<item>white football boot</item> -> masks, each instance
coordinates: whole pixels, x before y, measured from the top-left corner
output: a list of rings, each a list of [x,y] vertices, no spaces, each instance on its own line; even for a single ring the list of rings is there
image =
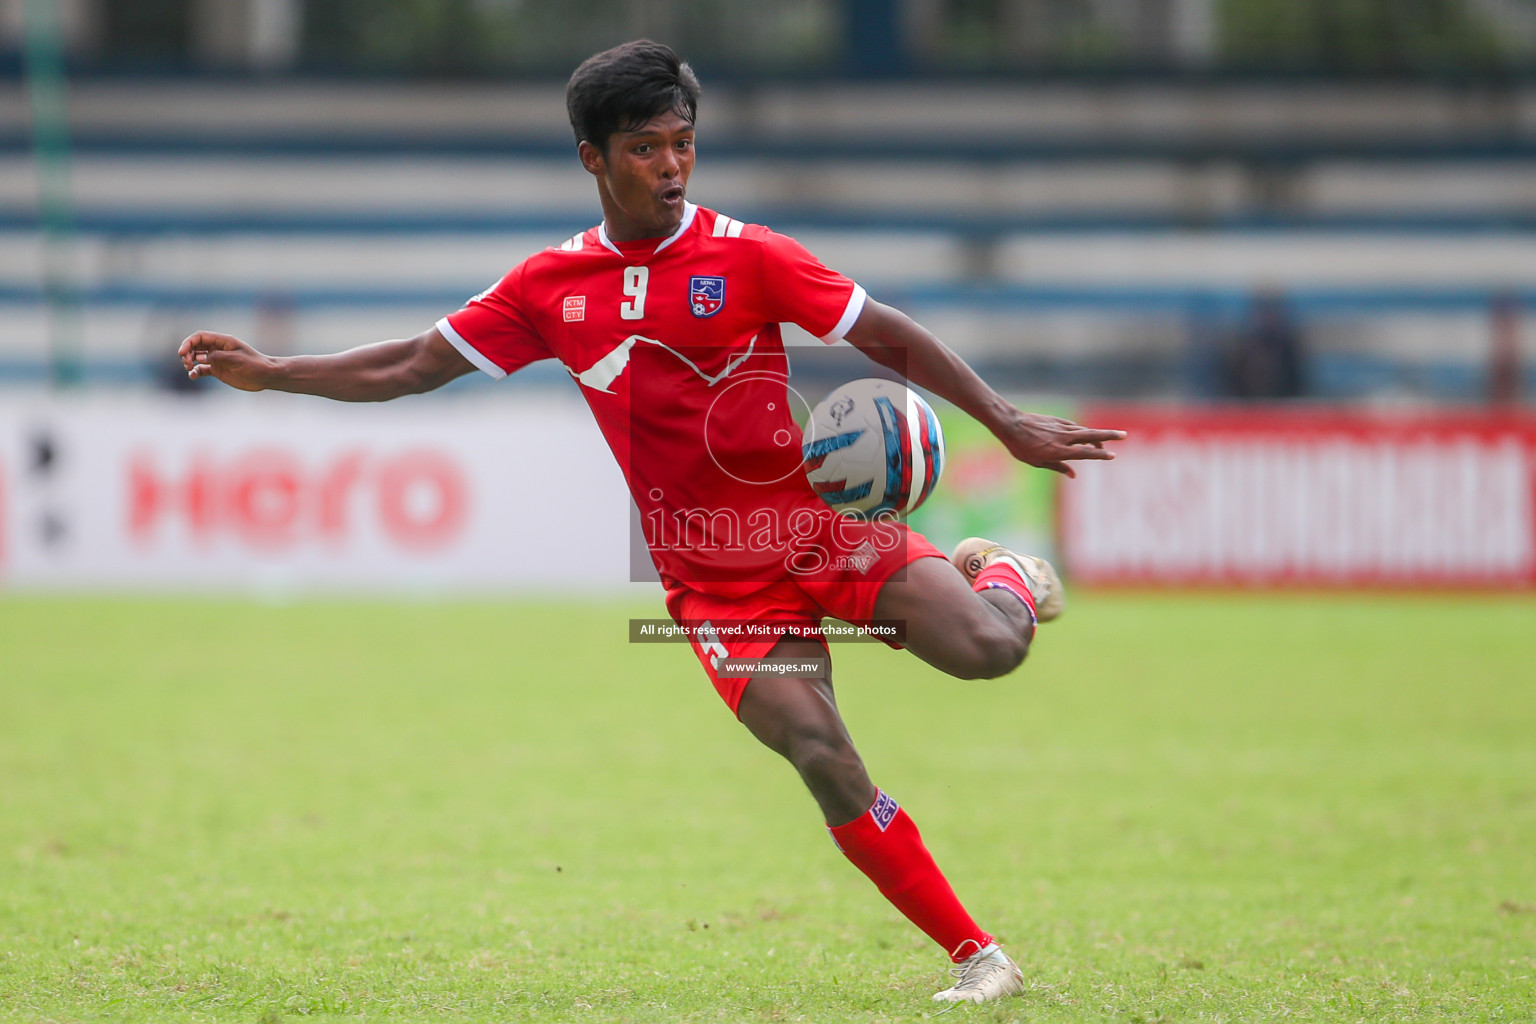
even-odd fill
[[[957,980],[953,986],[932,995],[935,1001],[953,1003],[968,1001],[978,1003],[993,1001],[1007,996],[1021,993],[1025,989],[1021,970],[1001,949],[996,943],[992,943],[953,967],[950,972]]]
[[[980,572],[995,561],[1004,560],[1014,567],[1023,578],[1035,602],[1035,613],[1039,622],[1048,622],[1060,616],[1064,608],[1064,589],[1056,571],[1049,562],[1040,557],[1018,554],[984,538],[972,537],[961,541],[951,556],[951,561],[972,584]]]

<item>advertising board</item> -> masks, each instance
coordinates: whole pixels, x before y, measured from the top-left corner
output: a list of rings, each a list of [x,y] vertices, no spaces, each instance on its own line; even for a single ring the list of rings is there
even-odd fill
[[[1095,583],[1345,586],[1531,586],[1536,581],[1536,418],[1528,414],[1249,409],[1192,409],[1102,406],[1082,409],[1084,422],[1130,430],[1113,463],[1087,465],[1061,490],[1060,525],[1064,567],[1076,580]]]
[[[424,400],[381,406],[348,406],[289,396],[257,395],[208,400],[152,398],[37,398],[0,403],[0,586],[19,588],[407,591],[491,590],[528,586],[586,589],[620,585],[627,577],[628,495],[619,472],[586,408],[575,401]]]

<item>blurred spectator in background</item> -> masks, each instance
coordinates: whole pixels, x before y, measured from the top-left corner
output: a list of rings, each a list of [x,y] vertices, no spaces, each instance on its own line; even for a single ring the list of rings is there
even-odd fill
[[[1218,311],[1209,308],[1204,304],[1194,304],[1188,312],[1185,324],[1185,343],[1181,365],[1183,395],[1190,399],[1207,400],[1224,397],[1227,393],[1226,352],[1231,318],[1224,320]]]
[[[1246,321],[1240,326],[1227,351],[1224,366],[1227,397],[1250,399],[1296,398],[1305,394],[1302,339],[1285,297],[1278,289],[1263,289],[1254,294]]]
[[[1490,358],[1488,399],[1492,405],[1517,404],[1521,398],[1522,373],[1520,355],[1521,319],[1521,303],[1515,295],[1502,295],[1494,298],[1491,311],[1492,343]]]

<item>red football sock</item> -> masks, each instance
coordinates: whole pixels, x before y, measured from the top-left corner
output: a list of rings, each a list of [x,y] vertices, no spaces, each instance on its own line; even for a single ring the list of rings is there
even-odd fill
[[[1033,596],[1019,571],[1007,561],[999,558],[981,570],[977,575],[973,584],[973,590],[979,593],[988,589],[1003,589],[1019,598],[1028,608],[1032,622],[1038,622]]]
[[[877,798],[868,812],[846,824],[828,828],[834,841],[849,860],[874,882],[881,893],[904,915],[944,949],[956,963],[992,943],[992,937],[981,930],[966,911],[927,850],[916,827],[908,815],[884,791],[877,791]]]

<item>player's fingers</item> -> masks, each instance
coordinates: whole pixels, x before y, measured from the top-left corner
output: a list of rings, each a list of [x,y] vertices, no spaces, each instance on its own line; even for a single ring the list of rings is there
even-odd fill
[[[199,331],[194,333],[183,340],[177,351],[184,355],[196,349],[208,346],[208,332],[203,332]]]
[[[1075,473],[1073,469],[1064,462],[1056,461],[1039,464],[1038,468],[1046,469],[1051,471],[1056,472],[1068,477],[1075,477]]]
[[[1117,430],[1079,427],[1073,431],[1071,437],[1072,443],[1081,444],[1120,440],[1126,438],[1127,434],[1124,430]]]
[[[234,337],[214,332],[201,331],[192,335],[182,344],[186,347],[196,350],[224,351],[238,348],[241,343]]]
[[[1098,447],[1078,445],[1069,448],[1059,457],[1063,459],[1080,460],[1112,460],[1116,457],[1114,452]]]

